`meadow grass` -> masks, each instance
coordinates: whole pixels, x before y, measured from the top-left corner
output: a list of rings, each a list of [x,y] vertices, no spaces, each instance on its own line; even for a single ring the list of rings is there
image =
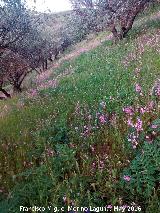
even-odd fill
[[[10,100],[0,103],[4,113],[0,118],[0,164],[2,173],[0,177],[1,183],[0,212],[19,212],[19,206],[46,206],[46,212],[50,212],[47,206],[57,207],[70,205],[77,206],[96,206],[123,205],[134,206],[135,209],[142,208],[142,212],[159,212],[158,200],[159,192],[159,163],[160,157],[158,153],[159,145],[160,118],[159,97],[156,92],[152,88],[159,76],[160,61],[156,46],[150,47],[144,46],[144,52],[133,59],[127,59],[132,52],[137,52],[137,36],[142,26],[133,29],[127,38],[115,45],[108,41],[92,51],[82,54],[75,59],[63,63],[58,69],[54,70],[50,78],[64,72],[68,69],[73,70],[72,74],[62,78],[56,87],[39,91],[36,96],[29,98],[23,94]],[[154,34],[159,27],[159,23],[150,22],[145,25],[146,33]],[[129,63],[125,64],[125,60],[129,60]],[[136,68],[140,71],[135,73]]]

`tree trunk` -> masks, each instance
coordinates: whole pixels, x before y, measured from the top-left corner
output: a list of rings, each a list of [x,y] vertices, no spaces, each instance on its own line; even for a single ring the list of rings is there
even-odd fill
[[[120,17],[120,25],[121,29],[120,32],[120,36],[123,40],[124,36],[124,32],[126,31],[127,27],[128,16],[124,16],[126,17]]]
[[[11,96],[5,89],[1,88],[0,89],[0,90],[7,98],[11,98]]]
[[[15,94],[23,92],[22,91],[21,84],[14,84],[13,87],[13,91]]]
[[[47,59],[46,58],[45,63],[45,68],[47,71],[48,65]]]
[[[117,31],[115,26],[113,27],[112,27],[111,31],[114,37],[117,38],[118,38],[118,31]]]
[[[115,42],[121,39],[121,37],[116,28],[114,21],[113,20],[110,24],[110,29],[114,37],[115,41]]]
[[[122,17],[120,25],[121,25],[121,34],[122,38],[126,37],[126,36],[129,31],[130,30],[131,30],[136,17],[139,13],[143,11],[146,5],[149,1],[150,0],[147,0],[143,2],[136,7],[136,5],[134,9],[133,7],[133,10],[128,11],[128,13],[125,19]]]
[[[55,56],[54,54],[55,58],[56,61],[58,58],[59,53],[57,49],[55,52]]]
[[[131,31],[133,24],[136,17],[136,15],[133,16],[133,17],[128,20],[127,27],[123,29],[123,38],[126,37],[126,36],[130,29]]]
[[[45,69],[45,65],[43,60],[42,65],[43,72]]]
[[[53,62],[52,56],[53,55],[49,56],[48,60],[51,62]]]
[[[3,97],[0,97],[0,100],[5,100],[7,98]]]

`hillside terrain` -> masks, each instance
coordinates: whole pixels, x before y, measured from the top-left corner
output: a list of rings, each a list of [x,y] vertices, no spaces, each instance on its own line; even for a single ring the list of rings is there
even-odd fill
[[[92,36],[73,46],[66,52],[44,72],[40,74],[31,74],[29,83],[24,82],[25,91],[9,99],[0,102],[0,166],[2,173],[0,177],[0,212],[5,213],[11,212],[16,213],[20,212],[20,206],[35,206],[44,207],[46,212],[55,212],[57,207],[61,212],[60,208],[65,207],[64,212],[77,212],[72,207],[104,207],[114,213],[114,206],[119,206],[119,213],[124,207],[127,213],[132,206],[131,212],[160,213],[159,199],[160,195],[160,100],[160,11],[157,7],[155,11],[150,11],[137,19],[132,29],[125,39],[114,43],[113,38],[109,32],[103,32]],[[72,206],[71,210],[67,210],[67,206]],[[98,212],[95,208],[93,212]],[[92,212],[88,210],[82,212]],[[101,212],[105,212],[104,208]]]

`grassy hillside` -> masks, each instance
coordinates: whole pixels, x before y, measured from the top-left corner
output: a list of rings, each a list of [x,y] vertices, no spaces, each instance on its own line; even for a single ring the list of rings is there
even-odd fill
[[[97,48],[82,54],[73,60],[64,62],[61,66],[38,76],[32,81],[32,88],[25,93],[12,99],[0,103],[0,165],[2,173],[0,177],[0,212],[20,212],[19,206],[39,206],[47,208],[44,212],[54,212],[54,207],[60,208],[69,206],[82,207],[107,206],[108,210],[114,211],[114,206],[133,206],[132,212],[136,211],[155,213],[160,211],[158,200],[160,193],[159,183],[160,149],[160,49],[160,15],[157,13],[139,20],[127,38],[117,44],[112,44],[112,41],[107,41]],[[52,211],[46,207],[52,206]]]

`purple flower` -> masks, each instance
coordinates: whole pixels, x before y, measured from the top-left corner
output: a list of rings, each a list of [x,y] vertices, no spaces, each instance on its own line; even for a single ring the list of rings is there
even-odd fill
[[[127,175],[125,175],[124,174],[123,179],[128,182],[131,180],[131,177]]]
[[[136,123],[135,126],[135,127],[138,132],[143,130],[142,125],[142,120],[139,118],[138,118]]]
[[[138,142],[138,136],[134,134],[136,133],[131,133],[130,135],[129,133],[128,140],[130,143],[131,141],[132,148],[135,149],[137,148]]]
[[[132,107],[130,106],[123,108],[123,112],[124,112],[129,115],[130,115],[130,116],[134,114],[134,111]]]

